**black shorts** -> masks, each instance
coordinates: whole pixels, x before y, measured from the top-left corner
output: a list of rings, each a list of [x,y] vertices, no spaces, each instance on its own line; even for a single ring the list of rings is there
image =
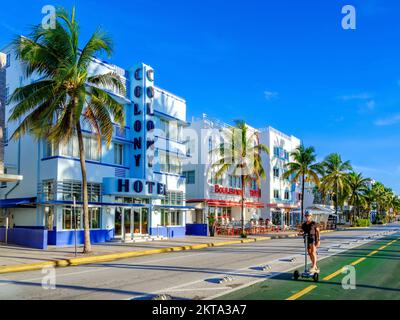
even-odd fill
[[[317,242],[315,237],[312,236],[307,238],[308,248],[310,248],[313,246],[311,245],[316,245]],[[304,239],[304,243],[306,243],[306,239]]]

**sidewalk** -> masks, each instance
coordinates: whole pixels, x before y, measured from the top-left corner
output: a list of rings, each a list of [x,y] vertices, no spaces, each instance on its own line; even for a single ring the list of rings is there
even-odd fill
[[[49,247],[48,250],[41,250],[9,245],[0,244],[0,274],[5,273],[40,269],[46,264],[57,266],[64,266],[94,263],[101,261],[110,261],[118,259],[154,254],[187,250],[197,250],[215,246],[220,246],[269,240],[275,238],[283,238],[294,237],[298,234],[295,232],[280,232],[256,236],[252,236],[247,239],[242,239],[239,237],[206,237],[188,236],[181,238],[139,243],[114,243],[98,244],[92,245],[93,255],[82,255],[82,246],[78,246],[78,254],[76,259],[74,253],[74,247]]]

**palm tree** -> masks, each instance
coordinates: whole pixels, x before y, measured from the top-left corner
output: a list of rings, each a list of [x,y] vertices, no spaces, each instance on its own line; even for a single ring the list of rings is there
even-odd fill
[[[223,141],[216,149],[211,152],[220,156],[211,167],[216,171],[215,176],[217,179],[227,173],[241,178],[241,216],[242,236],[245,236],[244,221],[244,212],[246,189],[246,185],[255,179],[259,188],[262,179],[266,179],[266,174],[262,164],[262,153],[270,154],[268,147],[260,143],[258,132],[249,128],[243,120],[235,120],[235,126],[222,130]]]
[[[82,181],[84,228],[85,239],[84,244],[84,253],[91,252],[87,180],[85,158],[82,130],[82,123],[87,123],[97,138],[100,152],[101,140],[105,140],[107,147],[110,145],[114,128],[113,120],[124,126],[124,107],[113,98],[109,91],[124,95],[125,89],[119,76],[114,73],[110,73],[99,75],[89,75],[89,66],[95,56],[102,53],[112,54],[112,44],[110,38],[100,30],[96,31],[81,51],[78,47],[79,41],[79,26],[75,18],[75,8],[70,15],[63,8],[59,8],[56,13],[57,23],[55,29],[43,29],[40,25],[33,28],[30,38],[18,37],[14,42],[14,47],[17,57],[26,65],[26,76],[39,75],[41,80],[17,89],[11,96],[9,102],[16,104],[8,121],[17,121],[23,119],[13,134],[11,139],[16,139],[25,134],[31,134],[38,139],[44,139],[56,145],[67,143],[76,134],[78,139]]]
[[[343,162],[340,155],[336,153],[328,155],[322,163],[322,165],[324,168],[324,175],[321,180],[321,192],[324,194],[330,194],[335,200],[335,214],[338,215],[338,209],[340,198],[342,194],[348,192],[349,188],[346,177],[349,172],[353,169],[349,161]]]
[[[355,218],[359,213],[360,208],[365,206],[367,202],[366,197],[369,189],[368,184],[371,180],[371,179],[363,177],[361,173],[351,172],[346,176],[348,186],[349,186],[348,190],[349,192],[347,196],[347,200],[349,204],[353,206],[353,215],[352,222],[354,222]]]
[[[315,147],[305,147],[304,145],[300,145],[295,151],[290,154],[293,159],[293,161],[286,164],[288,170],[282,175],[282,179],[286,179],[291,178],[291,183],[295,183],[301,181],[302,186],[301,199],[301,214],[304,222],[304,206],[305,184],[308,182],[313,183],[317,186],[319,185],[320,181],[318,174],[321,172],[321,168],[320,164],[316,163]]]
[[[378,182],[376,182],[373,186],[371,190],[371,196],[375,204],[377,215],[379,215],[383,210],[384,205],[385,201],[385,187],[382,183]]]

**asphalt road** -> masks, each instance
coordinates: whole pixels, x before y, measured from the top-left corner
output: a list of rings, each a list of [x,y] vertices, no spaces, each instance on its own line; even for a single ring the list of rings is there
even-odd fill
[[[294,268],[300,268],[304,263],[304,250],[302,238],[289,238],[207,249],[202,250],[171,253],[120,260],[113,262],[47,270],[0,275],[0,299],[10,299],[15,300],[24,299],[47,300],[60,299],[64,300],[83,299],[150,299],[158,294],[167,294],[176,299],[217,299],[228,294],[232,294],[257,283],[263,283],[267,279],[286,274]],[[322,235],[322,246],[319,252],[321,260],[364,245],[371,245],[379,238],[371,238],[376,235],[383,237],[393,235],[400,230],[399,224],[365,230],[361,229],[330,233]],[[231,276],[233,281],[219,284],[219,280],[226,276]],[[271,269],[263,270],[259,266],[270,265]],[[55,284],[55,289],[50,288]]]

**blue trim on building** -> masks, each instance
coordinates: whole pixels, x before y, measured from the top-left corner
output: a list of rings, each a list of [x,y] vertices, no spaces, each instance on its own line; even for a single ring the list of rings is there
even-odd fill
[[[121,168],[129,170],[131,168],[124,166],[116,165],[104,163],[88,160],[87,160],[84,162],[91,164],[95,164],[95,165],[111,167],[117,168]],[[50,157],[42,158],[41,162],[42,161],[47,161],[55,159],[59,159],[72,160],[78,162],[80,161],[80,159],[71,157],[63,156],[52,156]]]
[[[169,173],[159,172],[154,171],[153,173],[159,175],[173,176],[178,177],[183,179],[187,179],[185,178],[187,177],[176,174]]]
[[[7,241],[9,244],[13,244],[27,247],[31,248],[40,249],[44,250],[47,249],[48,243],[48,231],[44,229],[20,228],[22,227],[16,228],[8,229],[8,232],[4,227],[0,227],[0,242],[5,242],[5,236],[7,231]]]
[[[69,231],[48,231],[48,244],[63,247],[67,246],[71,246],[75,244],[75,230]],[[103,243],[111,241],[114,237],[114,229],[101,229],[97,230],[90,230],[90,237],[91,243]],[[77,244],[80,245],[84,244],[84,230],[79,230],[76,232]]]
[[[125,207],[145,207],[147,206],[143,204],[125,203],[110,203],[102,202],[98,203],[93,202],[89,202],[89,205],[94,206],[106,206]],[[56,201],[52,201],[41,203],[43,205],[73,205],[73,201],[68,201],[54,200]],[[76,202],[77,205],[83,205],[83,202]]]
[[[207,224],[186,224],[186,235],[197,236],[209,236],[209,229]]]
[[[6,199],[0,200],[0,208],[15,208],[25,205],[23,206],[30,205],[35,205],[37,200],[37,198],[35,197],[32,197],[28,198],[24,198],[10,199]]]
[[[167,226],[169,227],[150,228],[149,232],[151,236],[157,236],[157,235],[169,238],[175,238],[184,237],[186,234],[186,228],[182,226]]]
[[[176,121],[185,125],[189,125],[189,123],[185,121],[175,117],[162,112],[157,110],[154,110],[154,113],[155,115],[160,117],[163,118]]]
[[[157,207],[163,209],[163,208],[168,209],[195,209],[195,207],[191,206],[181,206],[165,205],[154,205],[154,207]]]

